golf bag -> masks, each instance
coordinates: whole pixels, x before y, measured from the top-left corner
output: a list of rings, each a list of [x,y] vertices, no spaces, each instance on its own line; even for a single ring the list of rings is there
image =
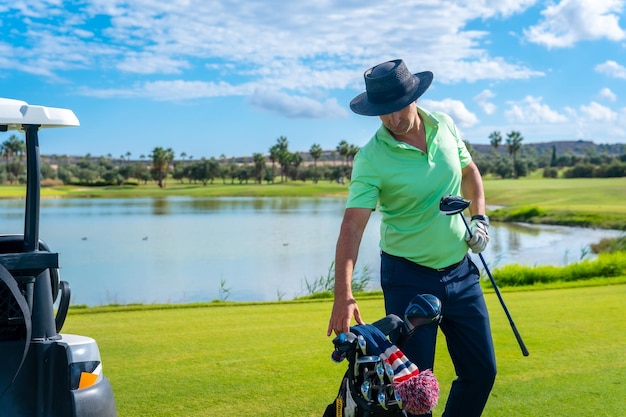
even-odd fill
[[[392,314],[371,324],[352,326],[349,332],[340,334],[333,339],[334,349],[331,358],[338,363],[347,358],[348,368],[341,381],[337,396],[333,402],[327,406],[323,417],[383,417],[406,416],[406,412],[421,414],[430,411],[436,405],[439,391],[438,382],[430,370],[421,371],[405,357],[400,349],[412,334],[415,328],[440,321],[441,303],[434,295],[416,295],[406,309],[404,321],[397,316]]]

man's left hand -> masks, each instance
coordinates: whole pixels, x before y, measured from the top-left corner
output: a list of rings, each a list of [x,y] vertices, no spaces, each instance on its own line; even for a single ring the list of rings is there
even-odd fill
[[[471,239],[468,232],[466,234],[465,239],[468,245],[471,249],[473,253],[477,254],[484,251],[489,241],[489,233],[488,235],[489,222],[488,220],[478,219],[472,219],[469,227],[472,235]]]

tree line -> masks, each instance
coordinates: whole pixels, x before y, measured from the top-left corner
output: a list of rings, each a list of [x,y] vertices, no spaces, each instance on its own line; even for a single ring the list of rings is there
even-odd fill
[[[270,148],[267,155],[255,153],[250,157],[227,158],[224,154],[218,159],[212,157],[195,160],[184,152],[180,153],[177,159],[173,148],[156,147],[147,156],[142,154],[138,160],[132,160],[130,152],[115,159],[111,155],[94,157],[89,154],[83,157],[57,156],[41,156],[41,177],[44,184],[118,185],[127,184],[145,184],[153,180],[161,188],[166,187],[168,180],[193,183],[211,184],[215,182],[247,184],[253,182],[260,184],[264,182],[269,183],[301,180],[317,182],[321,180],[344,182],[344,178],[350,175],[352,161],[359,148],[342,140],[333,151],[324,151],[319,144],[313,144],[308,152],[291,152],[287,138],[281,135]],[[0,144],[0,154],[5,162],[0,167],[0,183],[18,184],[26,181],[25,142],[13,135]]]
[[[483,153],[476,152],[470,143],[466,143],[468,148],[482,175],[491,174],[495,177],[504,178],[517,178],[529,175],[540,168],[545,178],[616,177],[626,177],[626,145],[619,146],[620,153],[599,152],[594,148],[586,148],[583,154],[568,151],[558,154],[556,145],[552,145],[550,151],[539,153],[533,146],[523,146],[524,136],[518,131],[510,131],[504,138],[500,131],[494,131],[489,136],[490,148],[489,152]],[[506,152],[501,152],[503,147]]]
[[[177,158],[173,148],[156,147],[147,156],[142,154],[138,160],[132,160],[130,152],[115,159],[111,155],[94,157],[89,154],[83,157],[55,156],[42,156],[41,171],[42,182],[52,185],[57,184],[106,185],[143,184],[153,181],[161,187],[166,187],[168,180],[208,185],[218,181],[231,184],[266,183],[293,181],[311,181],[315,183],[321,180],[343,183],[345,178],[350,178],[353,159],[360,148],[343,140],[332,150],[324,150],[318,143],[313,144],[307,152],[291,152],[287,138],[281,135],[269,149],[267,154],[255,153],[250,157],[229,158],[225,156],[196,159],[182,151]],[[557,153],[556,146],[552,147],[551,152],[539,152],[531,146],[524,146],[521,131],[511,131],[504,136],[497,130],[489,135],[489,152],[478,152],[470,143],[465,142],[482,174],[500,178],[518,178],[542,168],[544,177],[626,177],[626,151],[623,146],[619,155],[587,149],[584,154],[569,152]],[[24,183],[26,178],[25,142],[13,135],[0,144],[0,155],[4,163],[0,165],[0,183]]]

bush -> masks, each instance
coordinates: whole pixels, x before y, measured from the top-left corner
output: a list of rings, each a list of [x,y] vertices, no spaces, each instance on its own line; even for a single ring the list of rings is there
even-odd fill
[[[539,208],[534,206],[528,207],[523,207],[516,209],[498,209],[492,212],[489,216],[494,220],[500,221],[521,222],[531,222],[533,218],[544,216],[546,213]]]
[[[553,167],[545,167],[543,171],[543,177],[546,178],[557,178],[558,176],[558,169]]]
[[[564,171],[564,178],[592,178],[594,173],[594,165],[588,164],[580,163],[571,168]]]
[[[563,267],[551,266],[535,266],[533,267],[514,264],[504,266],[493,271],[499,286],[511,286],[532,285],[538,283],[563,282],[603,277],[614,277],[626,274],[626,252],[620,251],[621,252],[606,253],[600,254],[596,260],[586,260],[568,265]]]

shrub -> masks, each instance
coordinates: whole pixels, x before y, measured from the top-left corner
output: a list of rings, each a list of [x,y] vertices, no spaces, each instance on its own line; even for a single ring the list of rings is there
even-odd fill
[[[543,177],[546,178],[557,178],[558,176],[558,169],[553,167],[545,167],[543,171]]]
[[[594,173],[594,165],[588,164],[580,163],[571,168],[564,171],[564,178],[592,178]]]
[[[600,254],[596,260],[585,260],[562,267],[552,266],[523,266],[515,264],[507,265],[497,269],[493,273],[499,286],[511,286],[532,285],[538,283],[563,282],[603,277],[614,277],[626,274],[626,252],[620,251],[621,252],[606,253]]]

